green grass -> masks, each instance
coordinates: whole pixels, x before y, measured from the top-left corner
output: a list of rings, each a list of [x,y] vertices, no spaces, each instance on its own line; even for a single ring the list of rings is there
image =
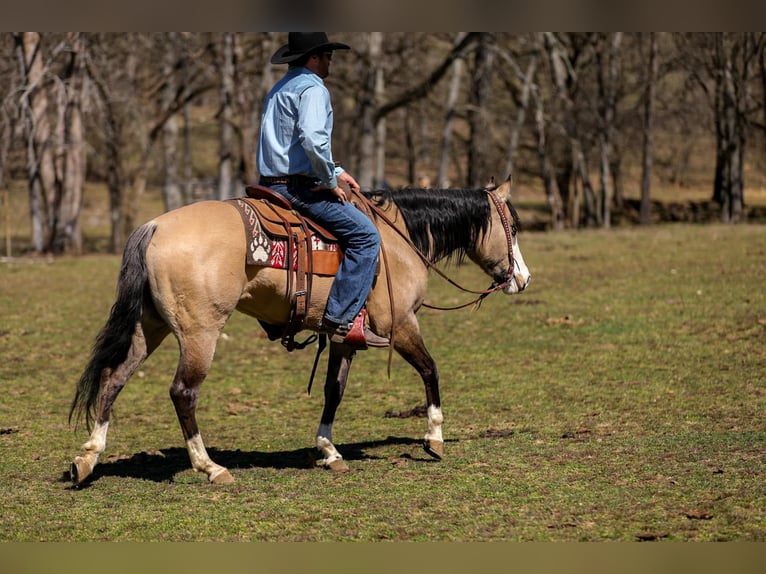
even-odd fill
[[[216,487],[191,470],[168,392],[178,353],[173,340],[167,340],[126,387],[116,404],[107,448],[89,486],[76,491],[67,484],[69,464],[87,437],[83,428],[75,432],[67,424],[68,407],[92,343],[112,304],[120,259],[109,256],[0,264],[0,475],[3,483],[0,540],[37,541],[257,540],[261,541],[496,540],[521,541],[666,541],[766,541],[766,296],[766,226],[679,226],[522,235],[522,249],[534,277],[528,292],[516,297],[491,295],[478,311],[423,311],[420,318],[426,341],[439,366],[445,421],[445,460],[434,462],[419,447],[426,419],[386,417],[387,412],[407,411],[425,402],[422,384],[412,369],[395,357],[390,381],[386,376],[387,351],[359,353],[336,422],[335,441],[352,469],[341,476],[314,467],[313,437],[322,407],[321,379],[310,397],[305,392],[314,349],[289,354],[276,343],[269,343],[254,321],[237,314],[227,326],[199,403],[199,422],[212,457],[232,470],[236,484]],[[428,301],[446,306],[468,299],[434,275]],[[447,270],[460,283],[483,288],[489,281],[471,265]]]

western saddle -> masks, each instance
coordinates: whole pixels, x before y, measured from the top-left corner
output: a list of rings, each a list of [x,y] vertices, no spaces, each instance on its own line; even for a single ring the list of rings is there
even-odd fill
[[[312,279],[314,274],[334,276],[338,269],[343,256],[340,250],[333,251],[313,249],[315,237],[327,243],[337,243],[337,237],[315,222],[304,217],[294,210],[287,199],[267,187],[259,185],[248,185],[245,190],[247,195],[252,201],[247,202],[257,211],[262,228],[271,238],[284,240],[286,244],[285,266],[287,270],[287,297],[291,304],[290,319],[280,334],[280,327],[261,322],[264,329],[271,340],[281,339],[281,344],[289,351],[303,348],[316,340],[317,336],[313,335],[301,343],[295,341],[295,336],[303,327],[311,297]]]

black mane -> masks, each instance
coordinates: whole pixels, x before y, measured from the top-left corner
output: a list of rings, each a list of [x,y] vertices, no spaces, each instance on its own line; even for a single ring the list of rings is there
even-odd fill
[[[396,205],[403,217],[410,236],[416,247],[434,262],[444,258],[449,258],[459,262],[463,260],[468,251],[472,250],[481,236],[487,231],[491,218],[490,206],[485,189],[432,189],[406,188],[395,191],[388,190],[366,193],[371,200],[381,205],[391,201]],[[515,212],[512,208],[515,220]]]

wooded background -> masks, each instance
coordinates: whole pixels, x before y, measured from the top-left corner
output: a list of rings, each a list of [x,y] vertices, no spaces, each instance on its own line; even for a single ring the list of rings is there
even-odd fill
[[[699,141],[710,141],[709,192],[722,222],[744,222],[748,160],[762,171],[766,134],[766,33],[425,33],[329,33],[332,40],[348,43],[354,49],[336,53],[327,82],[335,108],[334,155],[366,189],[414,185],[426,187],[482,187],[490,176],[513,178],[541,191],[548,206],[546,228],[611,227],[614,215],[624,210],[626,185],[640,188],[639,222],[651,222],[652,182],[660,177],[682,187],[692,155],[700,153]],[[9,181],[27,181],[33,253],[82,253],[83,245],[81,219],[85,182],[98,182],[108,189],[111,229],[110,250],[118,253],[137,222],[138,209],[148,187],[160,188],[166,211],[203,198],[224,198],[242,195],[243,185],[258,180],[254,161],[263,97],[286,67],[269,65],[269,58],[286,39],[286,33],[22,33],[2,33],[0,65],[0,190],[7,190]]]

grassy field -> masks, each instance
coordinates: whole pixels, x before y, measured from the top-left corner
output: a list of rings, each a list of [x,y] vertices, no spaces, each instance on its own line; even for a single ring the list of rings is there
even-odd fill
[[[90,485],[77,491],[69,487],[68,467],[87,435],[67,425],[68,407],[92,343],[112,304],[120,258],[105,256],[0,263],[0,475],[3,485],[0,527],[1,541],[368,541],[391,540],[436,541],[766,541],[766,226],[666,225],[642,229],[522,234],[522,250],[534,276],[528,292],[516,297],[492,295],[478,311],[422,312],[421,325],[440,370],[445,418],[445,460],[434,462],[419,447],[426,419],[407,415],[424,402],[422,385],[413,370],[396,357],[390,381],[386,376],[387,351],[371,350],[356,357],[334,436],[352,471],[339,475],[314,467],[313,439],[322,406],[321,383],[309,397],[305,391],[314,349],[288,354],[278,343],[269,343],[255,322],[237,314],[227,326],[199,403],[199,422],[212,457],[232,470],[236,484],[217,488],[191,470],[168,392],[178,355],[174,340],[168,340],[129,383],[117,401],[107,449]],[[464,296],[435,276],[430,287],[430,302],[444,305],[465,301]],[[484,288],[488,280],[471,265],[448,270],[461,283]]]

